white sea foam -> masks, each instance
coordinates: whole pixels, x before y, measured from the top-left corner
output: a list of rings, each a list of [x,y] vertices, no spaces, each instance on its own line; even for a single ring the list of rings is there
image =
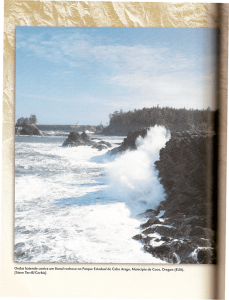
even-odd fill
[[[90,134],[94,134],[94,132],[87,130],[86,129],[85,133]]]
[[[49,135],[52,136],[62,135],[65,136],[69,134],[69,132],[63,131],[52,131],[48,130],[50,131],[46,130],[44,130],[41,132]]]
[[[133,157],[134,152],[129,152],[118,158],[111,158],[106,154],[107,150],[100,151],[87,146],[67,148],[61,146],[66,137],[16,137],[15,154],[15,243],[16,247],[15,262],[57,262],[120,263],[161,263],[162,261],[143,251],[142,244],[132,238],[138,232],[141,221],[130,216],[132,199],[136,210],[143,212],[146,205],[140,201],[147,201],[149,205],[155,206],[163,197],[163,190],[158,181],[153,166],[154,160],[158,159],[159,148],[165,144],[161,142],[152,151],[153,133],[152,129],[145,140],[139,138],[138,143],[137,157]],[[107,140],[115,147],[117,142],[121,142],[123,138],[115,137],[104,137],[103,140]],[[164,131],[159,128],[154,133],[159,135],[158,131],[165,135]],[[126,180],[118,179],[118,176],[125,176]],[[118,169],[125,163],[126,167]],[[115,170],[119,173],[114,177]],[[146,182],[141,181],[142,176]],[[137,172],[138,167],[141,177]],[[165,137],[161,138],[165,143]],[[116,189],[120,184],[120,190]]]
[[[163,187],[160,183],[158,177],[158,172],[154,166],[154,162],[159,159],[159,152],[161,148],[165,146],[166,141],[169,141],[170,135],[163,126],[155,126],[149,130],[145,138],[139,137],[136,142],[137,150],[135,151],[126,151],[123,155],[119,156],[111,163],[106,166],[109,174],[111,189],[114,195],[119,198],[124,199],[134,214],[139,213],[139,209],[142,209],[142,205],[145,205],[145,208],[156,208],[161,201],[164,200],[164,192]]]

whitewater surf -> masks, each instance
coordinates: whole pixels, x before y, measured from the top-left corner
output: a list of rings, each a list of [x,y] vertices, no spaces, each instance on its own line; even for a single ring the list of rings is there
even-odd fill
[[[159,157],[159,152],[169,138],[164,127],[155,127],[150,129],[145,139],[139,137],[136,142],[138,150],[132,151],[127,151],[121,155],[110,156],[106,149],[99,151],[88,146],[72,147],[61,147],[66,137],[60,136],[16,136],[15,147],[15,262],[78,263],[165,263],[143,250],[142,244],[131,238],[139,232],[139,226],[145,220],[137,216],[147,209],[155,209],[164,198],[164,190],[158,179],[154,164]],[[123,141],[123,137],[99,136],[99,138],[112,144],[113,148]]]

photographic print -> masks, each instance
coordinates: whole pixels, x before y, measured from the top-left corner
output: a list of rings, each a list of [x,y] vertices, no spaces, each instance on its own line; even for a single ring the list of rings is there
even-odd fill
[[[18,263],[85,263],[216,264],[216,198],[217,118],[217,87],[218,29],[196,28],[154,28],[70,27],[16,27],[15,128],[15,202],[14,261]]]

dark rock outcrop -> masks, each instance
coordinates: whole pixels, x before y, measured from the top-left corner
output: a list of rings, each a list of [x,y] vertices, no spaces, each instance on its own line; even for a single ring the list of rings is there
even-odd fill
[[[83,139],[79,133],[75,131],[76,132],[70,132],[70,134],[69,134],[67,139],[64,142],[62,146],[74,147],[77,146],[81,145],[85,145],[85,141],[84,143]]]
[[[126,139],[125,137],[122,143],[119,147],[114,148],[110,151],[110,155],[115,155],[115,154],[123,152],[127,150],[127,149],[132,150],[136,150],[136,141],[139,136],[143,137],[144,138],[147,134],[147,130],[148,132],[149,128],[142,128],[135,130],[128,133]]]
[[[199,250],[197,255],[197,259],[200,264],[208,264],[213,262],[211,261],[215,262],[216,260],[215,254],[212,249],[206,248],[204,248]]]
[[[18,135],[37,135],[42,136],[42,134],[40,130],[33,124],[28,124],[26,125],[25,125],[21,127],[15,127],[15,134]]]
[[[160,221],[159,218],[155,217],[152,217],[154,218],[150,218],[146,223],[141,224],[141,228],[143,228],[143,229],[148,227],[152,225],[158,224],[162,224],[164,223]]]
[[[96,143],[96,144],[92,146],[92,148],[96,148],[101,151],[101,150],[106,149],[108,148],[106,146],[102,144]]]
[[[155,226],[155,223],[154,226],[150,226],[141,233],[134,236],[133,239],[137,240],[144,244],[144,250],[150,253],[154,256],[164,261],[171,263],[215,263],[216,261],[215,247],[214,238],[208,238],[192,236],[190,235],[191,225],[182,227],[184,228],[170,228],[165,225]]]
[[[74,147],[84,145],[82,146],[89,145],[87,146],[92,146],[97,143],[90,140],[90,136],[88,135],[84,132],[81,135],[79,132],[75,131],[71,132],[70,133],[65,141],[64,140],[63,146]]]
[[[214,155],[214,150],[213,145],[216,144],[216,138],[213,133],[197,132],[177,132],[171,134],[171,139],[167,142],[165,148],[160,149],[160,159],[154,164],[159,172],[158,175],[167,195],[165,200],[161,205],[160,209],[167,210],[163,217],[176,219],[181,214],[185,215],[185,220],[182,216],[180,221],[187,224],[210,228],[214,229],[213,215],[214,183],[213,161]]]
[[[97,143],[103,145],[104,145],[110,148],[111,147],[113,146],[108,142],[104,141],[100,141],[100,142]]]
[[[89,135],[85,133],[85,131],[81,134],[78,132],[76,131],[72,131],[74,132],[70,132],[67,139],[64,142],[62,146],[72,147],[83,146],[91,146],[94,148],[96,148],[101,151],[101,150],[110,148],[111,146],[111,144],[107,142],[103,141],[98,142],[98,143],[93,140],[93,142],[91,139]]]
[[[166,143],[165,148],[160,150],[160,159],[155,163],[160,181],[165,189],[166,197],[157,210],[149,210],[139,216],[149,219],[142,224],[140,233],[132,238],[144,244],[144,249],[152,255],[170,263],[182,263],[186,264],[194,263],[205,264],[216,263],[216,230],[215,226],[216,220],[214,214],[216,214],[214,204],[214,186],[213,157],[214,157],[213,144],[217,142],[215,134],[211,132],[186,131],[182,132],[175,132],[171,134],[171,139]],[[129,134],[125,142],[121,145],[122,149],[135,149],[135,145],[137,130]],[[164,211],[161,217],[158,217],[159,211]]]
[[[81,134],[81,138],[85,141],[90,141],[90,136],[89,135],[85,133],[85,131]]]
[[[157,247],[153,247],[149,245],[145,245],[144,248],[145,251],[150,253],[155,257],[159,258],[169,263],[175,263],[179,262],[179,258],[178,260],[176,253],[175,255],[175,250],[173,246],[169,245],[162,245]]]
[[[143,213],[139,214],[138,216],[142,218],[152,218],[158,215],[160,211],[161,210],[157,210],[157,211],[152,209],[148,209]]]

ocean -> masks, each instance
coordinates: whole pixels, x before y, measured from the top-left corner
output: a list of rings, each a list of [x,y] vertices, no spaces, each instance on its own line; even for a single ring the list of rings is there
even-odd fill
[[[72,147],[61,147],[67,136],[15,136],[15,247],[14,262],[51,263],[165,263],[144,251],[142,243],[131,238],[140,232],[140,224],[147,220],[138,215],[149,209],[154,209],[165,197],[163,188],[159,181],[153,162],[159,158],[159,151],[169,138],[163,127],[151,128],[146,139],[138,138],[137,143],[138,147],[137,151],[127,151],[122,155],[110,156],[107,149],[99,151],[88,146]],[[95,136],[91,134],[91,137],[98,138],[111,143],[113,148],[123,141],[124,137],[108,136]]]

